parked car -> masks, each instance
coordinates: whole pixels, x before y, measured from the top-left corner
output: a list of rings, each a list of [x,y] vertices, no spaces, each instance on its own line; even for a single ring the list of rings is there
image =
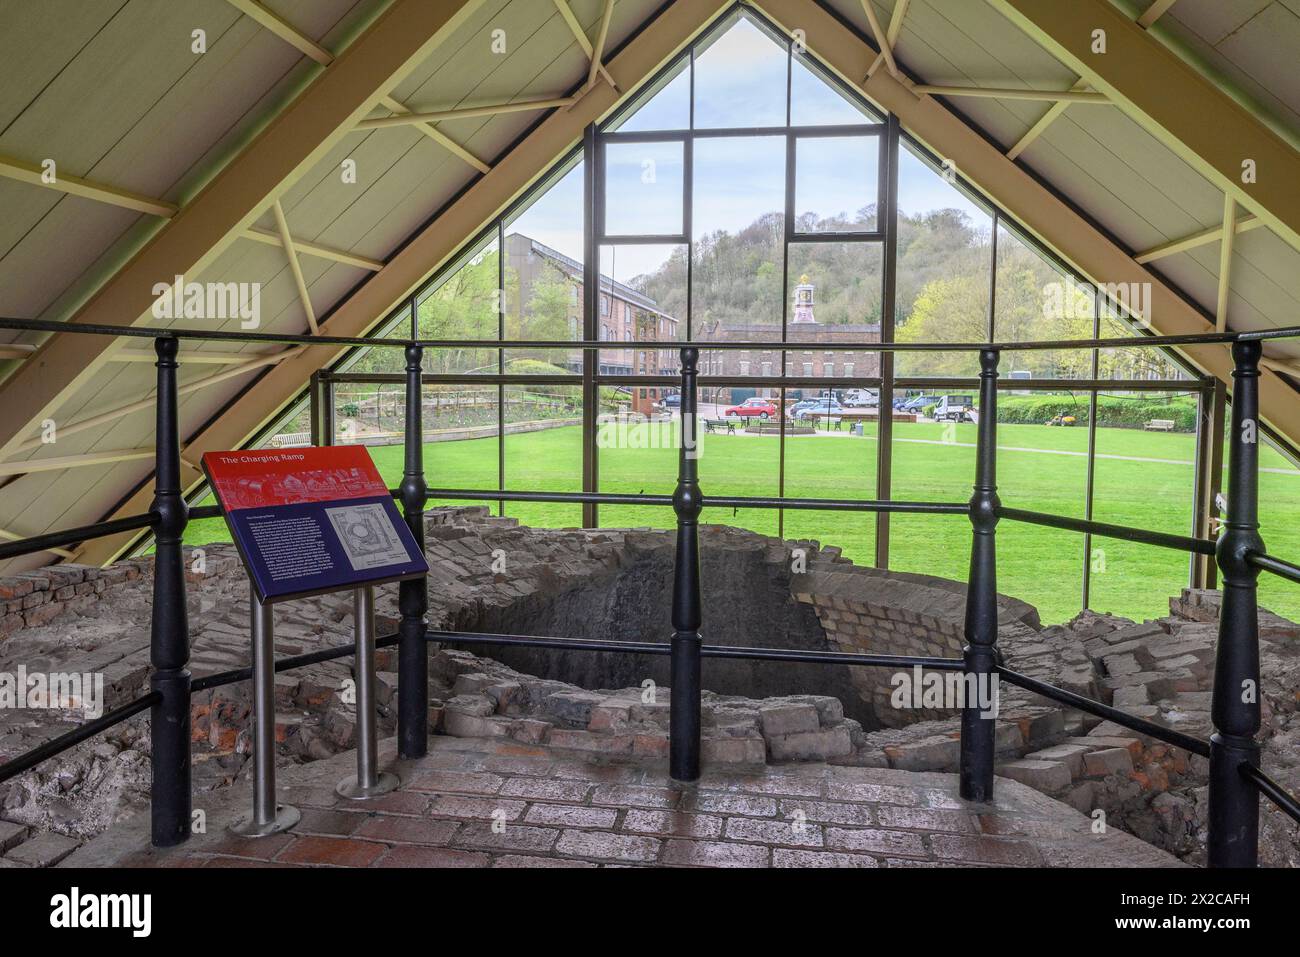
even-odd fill
[[[809,409],[816,407],[821,400],[815,399],[804,399],[791,403],[787,408],[787,416],[792,419],[796,418],[803,412]]]
[[[835,399],[821,398],[823,399],[811,400],[809,406],[800,410],[791,417],[797,420],[801,420],[811,415],[825,416],[842,414],[846,409]]]
[[[924,407],[938,402],[940,397],[932,395],[927,395],[923,394],[904,399],[900,402],[896,400],[895,407],[898,411],[920,413]]]
[[[676,411],[680,411],[681,399],[680,394],[665,395],[658,403],[661,410],[667,412]]]
[[[966,394],[948,394],[941,397],[934,411],[934,421],[957,422],[974,421],[971,413],[974,408],[974,400],[972,395]]]
[[[846,407],[853,408],[876,407],[879,403],[879,397],[876,391],[868,389],[850,389],[843,395],[843,403]]]
[[[771,400],[760,397],[751,397],[740,404],[727,408],[723,414],[728,417],[740,417],[765,419],[774,418],[779,414],[776,406]]]

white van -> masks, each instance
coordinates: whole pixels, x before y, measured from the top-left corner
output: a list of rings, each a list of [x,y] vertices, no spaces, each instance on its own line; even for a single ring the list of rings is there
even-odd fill
[[[878,407],[879,400],[878,393],[869,389],[852,389],[846,391],[843,395],[842,403],[847,407]]]

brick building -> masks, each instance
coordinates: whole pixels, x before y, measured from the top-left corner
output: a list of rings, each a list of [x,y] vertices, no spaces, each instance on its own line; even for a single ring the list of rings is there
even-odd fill
[[[597,332],[599,340],[612,343],[624,343],[622,347],[599,352],[599,373],[607,375],[648,375],[677,374],[680,360],[675,350],[641,349],[634,344],[639,341],[669,341],[678,338],[678,320],[659,310],[655,301],[627,285],[602,274],[600,278],[600,297]],[[506,236],[506,266],[518,282],[518,294],[509,308],[527,308],[538,283],[560,280],[569,286],[569,336],[581,339],[584,294],[583,264],[519,232]],[[582,351],[575,350],[567,356],[566,364],[570,371],[582,371]],[[646,390],[652,400],[659,398],[659,389]]]
[[[836,343],[880,341],[880,323],[844,324],[821,324],[815,318],[815,284],[804,274],[794,291],[793,316],[787,326],[786,375],[793,377],[877,377],[880,373],[879,352],[836,350]],[[769,349],[701,351],[701,374],[719,376],[781,376],[782,348],[775,341]],[[696,335],[703,340],[726,341],[760,341],[774,337],[776,330],[772,325],[717,325],[699,330]],[[819,389],[789,390],[788,397],[815,396]],[[779,391],[774,388],[759,388],[756,393],[775,397]],[[732,398],[738,402],[744,396],[737,394]]]

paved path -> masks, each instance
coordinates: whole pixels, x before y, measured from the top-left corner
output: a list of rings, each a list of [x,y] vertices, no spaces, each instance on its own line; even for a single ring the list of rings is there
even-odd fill
[[[123,822],[72,854],[61,866],[263,867],[336,866],[375,867],[446,866],[471,867],[718,866],[733,867],[1094,866],[1183,866],[1177,859],[1113,828],[1098,836],[1085,816],[1016,782],[998,778],[995,805],[971,805],[957,797],[957,775],[807,764],[769,767],[751,772],[708,772],[696,786],[671,786],[661,764],[592,764],[570,753],[486,739],[432,738],[429,756],[414,762],[393,762],[391,740],[384,743],[385,766],[396,768],[405,783],[400,790],[370,802],[348,802],[334,796],[333,785],[355,768],[353,751],[281,772],[281,799],[300,807],[304,818],[292,832],[256,840],[233,837],[224,828],[250,805],[247,786],[204,794],[207,832],[185,846],[158,852],[147,847],[147,815]]]

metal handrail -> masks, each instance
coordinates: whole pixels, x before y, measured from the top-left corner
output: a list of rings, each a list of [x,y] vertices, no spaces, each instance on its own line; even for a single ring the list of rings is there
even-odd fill
[[[19,756],[0,766],[0,782],[6,781],[67,750],[157,704],[163,699],[160,693],[152,691],[102,715]]]
[[[67,323],[50,320],[0,318],[0,330],[197,341],[401,348],[416,346],[427,349],[476,347],[488,350],[521,349],[586,349],[611,351],[629,348],[674,349],[794,351],[807,344],[796,340],[776,341],[729,341],[638,340],[626,341],[604,340],[474,340],[431,338],[387,338],[213,330],[178,327],[163,329],[95,323]],[[1300,337],[1300,325],[1266,330],[1099,338],[1083,338],[1021,342],[894,342],[864,341],[834,343],[835,351],[910,352],[1015,352],[1129,348],[1160,348],[1258,342]],[[825,343],[814,343],[824,349]]]
[[[671,659],[670,767],[673,778],[692,781],[699,776],[701,659],[710,657],[883,667],[920,667],[994,677],[1191,752],[1210,760],[1210,866],[1252,865],[1257,860],[1258,794],[1262,794],[1300,821],[1300,803],[1258,769],[1259,702],[1239,689],[1260,684],[1255,576],[1263,570],[1300,583],[1300,566],[1267,555],[1257,531],[1259,368],[1262,341],[1300,336],[1300,327],[1260,332],[1003,344],[864,344],[873,351],[979,351],[981,369],[975,491],[968,503],[727,496],[706,496],[698,486],[694,428],[683,428],[677,488],[673,495],[429,489],[423,477],[422,349],[456,344],[445,340],[385,340],[92,326],[0,319],[0,328],[154,338],[158,361],[155,503],[145,514],[0,544],[0,560],[120,532],[153,528],[156,534],[150,692],[1,766],[1,782],[142,711],[153,709],[153,843],[164,847],[188,839],[191,790],[188,753],[191,694],[251,677],[252,669],[235,669],[191,681],[181,544],[188,519],[221,515],[220,506],[187,508],[181,496],[176,371],[181,339],[402,347],[406,357],[406,454],[402,484],[393,491],[422,550],[424,508],[430,498],[654,505],[675,509],[678,532],[670,642],[621,642],[428,630],[426,582],[419,579],[399,585],[400,630],[375,643],[399,647],[399,755],[419,758],[427,749],[427,648],[429,643],[504,645],[668,655]],[[996,491],[998,364],[1003,350],[1150,347],[1232,343],[1235,372],[1227,516],[1218,542],[1002,506]],[[702,641],[698,518],[709,506],[967,514],[973,526],[972,562],[967,591],[966,648],[962,659],[704,645]],[[1220,616],[1212,716],[1216,731],[1208,743],[1004,667],[997,649],[996,525],[1001,518],[1216,556],[1226,586]],[[991,800],[994,777],[994,741],[992,717],[968,702],[962,711],[960,791],[968,800]],[[791,348],[799,343],[637,343],[638,347],[681,348],[682,421],[696,422],[699,349]],[[273,665],[276,672],[355,654],[352,646],[288,657]],[[624,348],[619,343],[494,341],[485,347]]]

